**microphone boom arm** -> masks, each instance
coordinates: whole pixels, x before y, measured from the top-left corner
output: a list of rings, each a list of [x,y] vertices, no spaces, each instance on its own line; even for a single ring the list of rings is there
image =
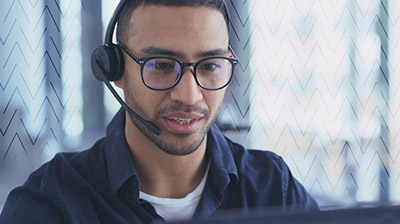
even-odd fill
[[[99,65],[98,61],[97,63],[98,65],[100,69],[99,69],[103,74],[102,73],[103,81],[112,94],[126,111],[132,115],[135,118],[148,128],[150,131],[157,135],[160,135],[162,132],[158,127],[151,122],[143,118],[131,109],[122,99],[110,83],[105,77],[103,68]]]

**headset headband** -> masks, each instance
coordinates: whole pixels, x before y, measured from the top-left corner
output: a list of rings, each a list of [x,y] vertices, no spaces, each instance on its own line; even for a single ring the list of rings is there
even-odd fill
[[[121,13],[122,13],[122,9],[123,9],[125,5],[129,0],[121,0],[117,6],[111,18],[106,31],[104,43],[109,45],[112,43],[113,35],[115,28],[117,22]]]

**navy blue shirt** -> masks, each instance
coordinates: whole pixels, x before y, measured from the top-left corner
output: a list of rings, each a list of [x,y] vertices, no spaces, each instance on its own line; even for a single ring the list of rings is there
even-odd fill
[[[151,204],[139,198],[140,183],[124,133],[125,119],[124,111],[120,110],[109,125],[107,129],[106,137],[98,141],[88,150],[77,153],[61,153],[30,175],[28,179],[24,185],[13,190],[8,197],[0,218],[0,223],[96,223],[151,223],[162,218],[157,215]],[[318,209],[317,204],[298,181],[294,178],[282,158],[271,152],[256,150],[248,150],[224,137],[216,126],[212,126],[208,134],[206,154],[210,161],[210,170],[203,194],[195,213],[194,217],[209,217],[227,209],[246,212],[250,209],[264,207],[267,212],[270,207],[278,207],[282,212],[294,209]]]

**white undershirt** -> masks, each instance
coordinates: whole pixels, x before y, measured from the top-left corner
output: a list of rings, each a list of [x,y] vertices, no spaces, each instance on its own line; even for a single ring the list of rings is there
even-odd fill
[[[139,197],[149,202],[155,209],[158,215],[159,215],[167,221],[187,220],[192,218],[197,207],[199,203],[204,189],[208,174],[210,164],[208,164],[206,171],[199,185],[190,193],[183,198],[162,198],[150,195],[145,193],[141,191]]]

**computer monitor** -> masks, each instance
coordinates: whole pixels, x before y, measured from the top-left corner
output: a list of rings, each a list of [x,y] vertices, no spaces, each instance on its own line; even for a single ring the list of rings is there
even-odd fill
[[[175,222],[181,224],[189,223],[200,224],[252,224],[277,223],[281,224],[298,223],[336,223],[366,224],[389,223],[400,223],[400,206],[388,206],[364,208],[358,208],[342,209],[323,211],[309,211],[302,212],[298,211],[288,212],[266,212],[266,210],[258,209],[245,214],[239,212],[234,210],[232,211],[226,211],[206,219],[200,219],[181,222]]]

